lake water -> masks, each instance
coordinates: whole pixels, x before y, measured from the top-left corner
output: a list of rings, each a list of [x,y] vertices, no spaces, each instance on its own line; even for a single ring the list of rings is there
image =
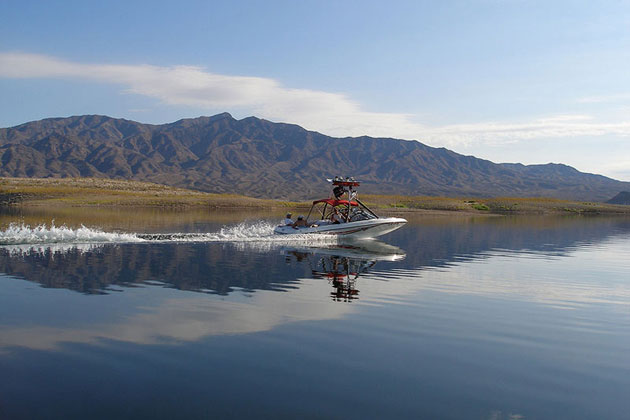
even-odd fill
[[[277,239],[268,234],[281,215],[222,214],[207,212],[103,212],[61,213],[5,211],[0,222],[0,418],[162,418],[375,419],[391,418],[498,419],[578,419],[629,418],[630,404],[630,218],[412,216],[409,224],[377,241],[339,244],[333,239]]]

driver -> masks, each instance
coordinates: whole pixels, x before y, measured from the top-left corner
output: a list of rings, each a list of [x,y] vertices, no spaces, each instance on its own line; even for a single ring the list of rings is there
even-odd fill
[[[307,221],[303,218],[305,217],[301,215],[299,216],[298,216],[297,220],[293,225],[294,228],[303,227],[304,227],[308,226]]]

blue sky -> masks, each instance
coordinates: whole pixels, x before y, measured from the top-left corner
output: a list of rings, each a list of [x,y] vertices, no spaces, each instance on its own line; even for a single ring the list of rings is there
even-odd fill
[[[275,121],[290,122],[333,136],[373,135],[410,139],[499,162],[566,163],[582,170],[630,181],[630,1],[524,1],[514,0],[442,1],[312,1],[178,1],[70,1],[58,2],[10,0],[0,3],[0,127],[7,127],[47,117],[87,114],[102,114],[154,124],[227,111],[237,118],[253,115]]]

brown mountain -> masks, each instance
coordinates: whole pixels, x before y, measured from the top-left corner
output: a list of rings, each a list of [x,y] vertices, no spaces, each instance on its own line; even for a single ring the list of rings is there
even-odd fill
[[[621,192],[611,199],[606,202],[612,204],[630,205],[630,191],[623,191]]]
[[[230,192],[260,197],[287,198],[309,198],[327,192],[325,178],[337,175],[351,175],[363,182],[363,192],[414,195],[483,196],[550,196],[560,198],[595,201],[604,201],[621,190],[630,190],[630,183],[617,181],[600,175],[582,173],[571,167],[560,164],[531,165],[513,164],[499,164],[469,156],[464,156],[443,148],[433,148],[416,141],[366,137],[350,138],[334,138],[290,124],[274,123],[253,117],[237,120],[226,112],[215,116],[181,120],[170,124],[154,125],[96,115],[44,119],[0,130],[0,176],[27,177],[74,177],[83,176],[132,179],[215,192]]]

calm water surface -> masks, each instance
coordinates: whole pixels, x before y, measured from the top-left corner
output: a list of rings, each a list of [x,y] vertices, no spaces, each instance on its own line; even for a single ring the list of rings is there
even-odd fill
[[[42,214],[5,213],[0,220],[0,418],[309,418],[582,419],[628,418],[630,387],[630,219],[521,217],[510,218],[414,217],[407,226],[376,241],[338,244],[331,240],[279,240],[267,236],[279,216],[203,213],[156,213]],[[51,218],[69,228],[50,227]],[[47,228],[33,228],[44,221]]]

